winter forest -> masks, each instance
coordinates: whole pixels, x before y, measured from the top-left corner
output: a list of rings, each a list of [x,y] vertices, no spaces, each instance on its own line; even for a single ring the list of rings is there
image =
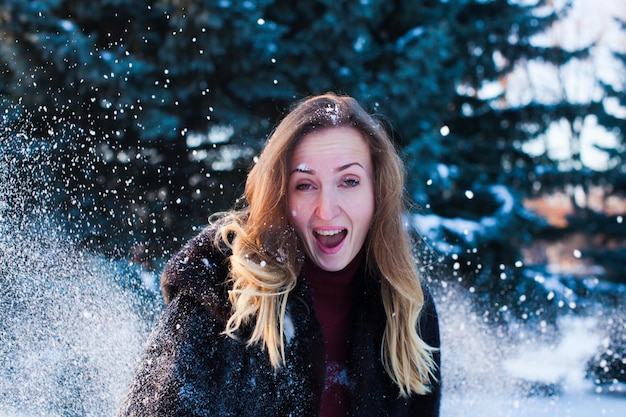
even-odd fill
[[[626,411],[626,49],[626,2],[619,0],[316,0],[295,2],[282,0],[1,0],[0,17],[0,414],[4,416],[112,416],[132,375],[149,330],[164,306],[158,282],[163,264],[206,224],[210,214],[231,207],[242,193],[245,176],[271,130],[294,101],[326,90],[352,95],[371,112],[381,115],[401,151],[408,170],[407,195],[412,203],[405,224],[418,243],[414,253],[436,299],[442,334],[443,416],[623,416]]]

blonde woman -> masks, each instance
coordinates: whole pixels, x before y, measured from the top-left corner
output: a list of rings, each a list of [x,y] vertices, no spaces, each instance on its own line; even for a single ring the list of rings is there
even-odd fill
[[[309,98],[297,104],[274,130],[246,181],[244,207],[214,216],[212,223],[168,263],[160,280],[167,307],[154,329],[119,414],[123,416],[399,416],[430,417],[439,415],[440,391],[439,329],[435,306],[415,267],[410,241],[402,225],[404,176],[402,163],[382,125],[350,97],[328,94]]]

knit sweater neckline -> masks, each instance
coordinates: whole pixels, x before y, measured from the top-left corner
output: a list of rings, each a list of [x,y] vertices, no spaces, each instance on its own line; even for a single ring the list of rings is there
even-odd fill
[[[321,297],[340,298],[351,297],[356,274],[363,261],[364,257],[363,251],[361,251],[355,257],[344,269],[337,271],[328,271],[324,270],[318,266],[308,257],[306,257],[303,265],[301,274],[305,279],[311,288],[313,294]]]
[[[345,268],[339,271],[326,271],[320,268],[307,258],[303,266],[302,275],[311,288],[314,310],[322,329],[325,345],[326,376],[320,412],[320,417],[343,417],[349,414],[350,400],[347,364],[349,353],[350,339],[354,294],[353,290],[357,272],[364,259],[362,250]]]

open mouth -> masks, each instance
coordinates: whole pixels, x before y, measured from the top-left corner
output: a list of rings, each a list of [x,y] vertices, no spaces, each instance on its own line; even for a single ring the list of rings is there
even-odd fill
[[[345,238],[347,234],[347,229],[334,229],[330,230],[315,230],[314,235],[317,241],[323,248],[330,249],[336,248]]]

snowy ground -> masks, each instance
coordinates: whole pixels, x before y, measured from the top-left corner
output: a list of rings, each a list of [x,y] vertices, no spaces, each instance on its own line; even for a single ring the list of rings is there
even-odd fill
[[[494,335],[492,329],[485,325],[473,311],[471,303],[461,294],[452,291],[449,295],[439,300],[439,306],[442,328],[444,390],[441,417],[482,417],[486,416],[505,417],[530,416],[571,417],[626,416],[626,387],[622,386],[600,389],[584,377],[585,364],[599,346],[603,337],[594,318],[564,316],[559,321],[560,335],[550,344],[544,338],[522,328],[517,331],[518,344]]]
[[[533,397],[520,401],[512,401],[508,398],[501,398],[497,397],[485,398],[475,401],[463,395],[459,396],[452,394],[445,398],[442,417],[478,416],[503,417],[585,417],[618,416],[622,417],[626,415],[626,398],[612,395],[597,395],[589,391],[565,394],[558,397]],[[454,409],[449,406],[454,404]]]

